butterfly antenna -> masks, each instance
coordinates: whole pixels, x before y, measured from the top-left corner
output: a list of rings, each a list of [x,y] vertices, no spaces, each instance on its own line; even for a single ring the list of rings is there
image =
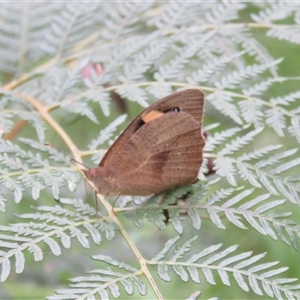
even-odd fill
[[[84,180],[85,194],[85,201],[83,202],[87,203],[88,196],[88,192],[87,181],[85,177],[84,176]]]
[[[70,158],[70,162],[74,161],[76,163],[88,169],[89,171],[91,168],[78,161],[73,158]]]
[[[96,216],[98,220],[100,218],[98,206],[97,192],[95,191],[94,190],[95,200],[95,204]]]
[[[53,149],[59,153],[63,154],[63,153],[59,151],[52,145],[48,143],[44,143],[44,147],[45,146],[49,147]]]

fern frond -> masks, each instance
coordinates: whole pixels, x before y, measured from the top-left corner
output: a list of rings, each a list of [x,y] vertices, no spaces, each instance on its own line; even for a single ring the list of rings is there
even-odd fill
[[[242,125],[243,123],[240,117],[239,116],[239,111],[237,107],[233,102],[233,98],[228,94],[218,90],[214,92],[208,95],[207,95],[206,99],[212,104],[221,112],[226,116],[228,116],[234,120],[237,124]]]
[[[238,127],[234,128],[232,128],[217,132],[213,135],[209,135],[206,140],[207,142],[205,146],[205,150],[209,152],[213,152],[217,147],[218,146],[225,142],[228,139],[232,137],[237,133],[241,131],[242,131],[242,129]]]
[[[238,18],[238,12],[246,6],[242,3],[231,1],[227,1],[229,2],[225,2],[217,3],[213,8],[212,6],[210,12],[206,13],[205,15],[205,19],[210,23],[214,23],[221,24],[225,22],[234,20]]]
[[[218,205],[214,205],[216,201],[220,201],[220,193],[210,195],[207,201],[202,208],[206,208],[212,222],[220,229],[225,229],[226,227],[222,221],[221,216],[224,215],[232,223],[239,228],[246,229],[246,227],[242,221],[241,216],[255,229],[260,233],[264,235],[268,235],[276,241],[278,237],[286,243],[293,246],[296,250],[298,247],[297,237],[299,234],[299,225],[287,219],[291,214],[290,212],[282,213],[276,213],[272,212],[267,215],[267,212],[284,204],[286,200],[278,200],[270,201],[271,194],[261,195],[235,208],[233,206],[247,198],[253,193],[253,189],[249,190],[244,190],[233,197],[233,190],[228,189],[224,196],[229,199],[220,206]],[[272,229],[270,225],[272,225],[274,229]]]
[[[219,152],[220,154],[215,160],[214,165],[215,163],[215,169],[217,173],[218,174],[223,177],[226,177],[229,182],[233,185],[236,186],[236,181],[234,177],[235,171],[236,173],[234,166],[234,162],[226,157],[228,154],[233,153],[237,151],[249,143],[256,135],[262,131],[262,128],[260,128],[246,134],[242,137],[243,138],[238,137],[230,143],[226,144],[224,148]]]
[[[268,63],[274,60],[275,59],[271,56],[266,47],[259,42],[255,37],[253,37],[252,33],[249,28],[247,28],[243,26],[240,27],[242,28],[235,28],[230,31],[230,37],[234,43],[234,44],[238,44],[247,54],[255,58],[256,61],[263,64]],[[276,69],[276,66],[270,67],[270,71],[275,78],[278,76]]]
[[[286,151],[278,151],[282,146],[278,145],[272,146],[271,145],[251,152],[242,154],[236,161],[228,156],[248,145],[256,135],[262,132],[263,128],[262,127],[243,135],[242,138],[238,137],[226,143],[226,138],[232,138],[239,130],[232,129],[224,131],[220,135],[219,133],[214,136],[208,136],[206,149],[211,150],[215,150],[217,146],[225,143],[225,148],[219,150],[218,155],[214,162],[216,171],[220,176],[225,177],[232,185],[236,186],[236,173],[239,173],[242,179],[250,182],[253,186],[258,187],[265,186],[273,195],[278,195],[278,191],[293,203],[299,203],[300,191],[298,185],[293,183],[292,178],[288,176],[284,178],[281,174],[284,172],[288,172],[292,175],[291,170],[299,165],[299,160],[296,158],[292,159],[292,162],[283,162],[288,158],[290,158],[296,154],[297,150],[293,149]],[[269,165],[280,164],[277,168],[270,169]],[[277,151],[278,152],[264,159],[271,151]]]
[[[6,210],[6,202],[7,200],[1,192],[0,195],[0,212],[5,212]]]
[[[249,99],[240,101],[239,104],[239,108],[240,106],[241,113],[244,119],[247,123],[254,124],[255,128],[259,128],[263,126],[264,112],[263,114],[262,109],[263,105],[260,103],[256,101],[252,101],[251,98]]]
[[[154,79],[159,82],[163,82],[167,80],[171,80],[178,77],[179,74],[184,66],[184,65],[188,63],[190,58],[194,56],[201,46],[201,41],[202,40],[198,41],[191,40],[184,48],[180,49],[180,50],[179,54],[174,57],[170,62],[159,67],[159,71],[154,74]]]
[[[256,78],[254,77],[260,74],[261,74],[270,68],[279,64],[282,60],[283,59],[279,59],[267,63],[258,65],[258,64],[254,65],[250,65],[243,69],[239,71],[235,71],[230,74],[226,75],[225,77],[221,78],[220,82],[218,82],[215,84],[217,88],[222,90],[226,88],[232,89],[236,88],[239,84],[246,79],[251,78]]]
[[[118,76],[118,80],[124,84],[127,84],[131,82],[134,82],[141,79],[147,71],[163,54],[167,49],[169,42],[162,40],[158,44],[157,41],[153,41],[145,50],[140,53],[135,57],[133,61],[129,61],[128,63],[124,65],[124,74]]]
[[[185,300],[197,300],[198,298],[201,294],[201,292],[199,291],[197,291],[193,293],[189,296],[190,297]],[[207,299],[210,300],[217,300],[217,298],[209,298],[211,299]]]
[[[292,6],[285,5],[285,3],[283,2],[269,2],[267,6],[264,10],[260,10],[259,14],[251,14],[251,18],[258,23],[272,23],[273,21],[285,19],[293,13],[294,7]]]
[[[243,55],[246,52],[239,52],[239,53],[228,56],[229,55],[223,55],[219,57],[214,57],[209,61],[204,63],[204,65],[195,72],[192,73],[191,76],[186,79],[189,84],[194,85],[205,82],[209,81],[209,80],[215,73],[224,69],[226,65],[235,59]]]
[[[257,96],[261,95],[264,91],[268,90],[268,89],[273,83],[282,82],[286,81],[288,79],[281,77],[274,77],[276,78],[271,77],[258,83],[255,83],[253,86],[242,90],[243,94],[247,96]]]
[[[299,45],[300,43],[299,25],[298,26],[294,26],[274,28],[268,31],[267,34],[268,36],[279,39],[280,40],[284,40]]]
[[[138,103],[143,107],[147,107],[148,105],[147,101],[146,100],[146,94],[144,90],[138,87],[128,85],[130,86],[127,86],[119,87],[116,91],[119,95],[132,101],[134,101]]]
[[[53,168],[49,167],[49,161],[45,159],[44,160],[38,151],[35,155],[32,151],[25,151],[19,146],[8,141],[0,140],[0,163],[2,170],[0,177],[0,181],[3,186],[14,193],[15,203],[20,201],[25,190],[24,187],[28,189],[32,188],[32,193],[33,199],[39,199],[40,191],[48,187],[52,189],[53,197],[58,200],[60,193],[60,188],[64,186],[66,182],[70,186],[76,185],[80,178],[73,168],[59,167]],[[23,143],[41,151],[51,154],[52,159],[56,153],[57,155],[54,160],[62,163],[67,161],[67,159],[50,147],[42,145],[32,140],[26,139],[20,139]]]
[[[35,261],[39,261],[43,259],[43,253],[40,244],[45,243],[53,254],[57,256],[61,254],[61,248],[70,248],[72,239],[77,239],[81,246],[86,248],[90,247],[89,239],[91,238],[95,244],[100,244],[102,239],[100,231],[104,231],[108,238],[114,237],[114,226],[110,224],[104,219],[99,218],[93,222],[86,217],[95,217],[95,210],[81,200],[61,199],[60,203],[72,206],[76,210],[75,212],[57,205],[53,207],[43,206],[34,209],[38,212],[19,215],[17,216],[28,222],[11,224],[10,226],[0,226],[1,236],[0,243],[0,247],[7,250],[1,250],[0,262],[2,269],[0,278],[3,283],[11,272],[11,260],[13,257],[16,261],[16,272],[19,273],[23,272],[25,264],[24,251],[28,251],[33,254]]]
[[[216,284],[214,273],[218,273],[219,277],[224,285],[231,286],[229,274],[231,275],[242,290],[247,291],[251,289],[258,295],[266,295],[280,299],[283,295],[289,299],[294,299],[298,297],[300,285],[290,284],[298,280],[295,278],[276,278],[288,269],[284,267],[280,268],[274,268],[279,262],[265,263],[257,264],[266,254],[252,255],[251,251],[233,255],[233,253],[239,249],[237,245],[229,247],[223,251],[219,251],[223,244],[220,244],[211,246],[187,258],[183,255],[190,252],[191,245],[197,238],[197,236],[183,243],[171,252],[172,245],[173,247],[178,239],[171,240],[166,244],[162,251],[155,256],[149,263],[152,265],[157,265],[157,271],[158,275],[162,280],[167,281],[171,280],[169,269],[173,269],[176,274],[184,281],[191,280],[196,283],[200,283],[200,274],[202,273],[205,280],[210,284]]]
[[[89,90],[88,90],[82,94],[82,98],[78,99],[80,101],[86,101],[86,100],[98,103],[101,108],[102,111],[105,116],[109,116],[110,114],[110,110],[111,98],[109,94],[109,93],[104,90],[103,90],[102,86],[98,87],[99,80],[98,79],[95,85],[93,84],[89,85]],[[96,123],[98,123],[98,119],[95,117],[93,118],[89,117],[90,119]],[[86,78],[85,83],[87,83],[88,79],[87,80]]]
[[[284,114],[276,107],[275,107],[271,109],[270,109],[265,112],[266,116],[266,122],[269,126],[273,128],[279,136],[284,136],[283,129],[286,127]]]
[[[51,23],[46,32],[43,41],[40,46],[45,54],[61,57],[67,53],[85,37],[94,32],[94,18],[93,14],[95,10],[98,10],[100,15],[104,17],[108,12],[109,9],[108,4],[103,6],[100,14],[99,4],[95,3],[88,5],[85,3],[78,3],[74,6],[67,2],[62,4],[61,10],[65,13],[61,14],[57,14],[52,18]]]
[[[198,203],[199,199],[203,198],[207,190],[207,186],[202,184],[200,181],[192,185],[176,188],[170,192],[152,196],[143,203],[143,205],[132,210],[128,210],[126,213],[127,218],[133,221],[136,226],[140,228],[144,225],[143,219],[147,219],[148,222],[154,223],[161,229],[166,229],[166,218],[163,212],[164,210],[168,212],[169,217],[169,221],[180,235],[183,231],[184,226],[182,216],[181,217],[182,212],[187,212],[188,217],[191,219],[193,227],[199,230],[201,226],[201,222],[197,210],[193,206],[194,203]],[[183,201],[183,204],[177,203],[179,201]]]
[[[132,295],[135,289],[135,287],[141,296],[146,295],[147,291],[147,287],[143,281],[139,277],[142,272],[129,265],[105,255],[95,255],[91,257],[97,262],[101,262],[113,267],[118,270],[115,271],[109,267],[105,269],[95,269],[87,273],[92,275],[76,277],[71,279],[71,284],[69,289],[61,289],[56,291],[56,295],[48,297],[47,299],[52,300],[79,298],[85,299],[86,298],[95,298],[96,294],[102,299],[109,299],[110,295],[114,298],[119,298],[121,294],[120,287],[123,287],[128,295]]]
[[[241,137],[238,137],[229,143],[227,143],[223,149],[219,152],[222,155],[227,155],[232,154],[247,145],[253,140],[255,136],[262,132],[263,128],[258,128],[260,129],[253,130],[246,134]]]
[[[184,25],[191,24],[195,18],[199,16],[200,11],[200,7],[197,3],[189,2],[171,2],[167,5],[160,7],[158,13],[154,14],[151,18],[147,20],[147,25],[152,25],[160,29],[169,29],[174,27],[172,26],[180,26]]]
[[[148,92],[153,95],[157,99],[159,99],[171,93],[172,93],[172,87],[170,83],[166,82],[160,82],[153,84],[146,88],[147,92]]]
[[[104,27],[102,31],[101,30],[101,35],[104,39],[109,40],[116,40],[120,38],[120,37],[124,38],[128,36],[134,35],[139,28],[140,27],[136,24],[142,14],[148,10],[153,6],[153,2],[139,2],[135,3],[129,2],[118,2],[120,3],[115,3],[114,7],[110,7],[109,13],[104,20]]]
[[[48,27],[51,21],[51,15],[55,15],[61,7],[60,3],[54,6],[50,3],[44,2],[42,3],[16,3],[13,8],[7,3],[1,3],[0,10],[0,26],[1,30],[0,39],[0,54],[2,58],[0,61],[0,69],[11,74],[21,74],[28,66],[37,61],[42,57],[42,51],[39,47],[45,31]]]
[[[290,132],[292,136],[295,136],[299,144],[300,142],[300,122],[299,117],[295,116],[293,118],[292,116],[291,122],[291,126],[288,127],[289,134]]]
[[[124,122],[126,118],[126,115],[122,115],[119,117],[110,124],[105,128],[101,130],[97,139],[92,140],[90,144],[88,145],[88,149],[93,150],[97,149],[96,148],[104,143],[112,137],[114,132],[115,132],[116,128]]]
[[[104,68],[104,73],[108,75],[108,76],[112,76],[117,77],[118,75],[119,69],[123,69],[124,62],[128,61],[132,61],[133,54],[138,53],[146,48],[155,39],[159,44],[160,40],[159,35],[155,32],[148,35],[138,36],[134,36],[128,39],[120,40],[117,44],[110,48],[110,47],[100,55],[96,52],[93,56],[93,60],[98,61],[103,64]]]

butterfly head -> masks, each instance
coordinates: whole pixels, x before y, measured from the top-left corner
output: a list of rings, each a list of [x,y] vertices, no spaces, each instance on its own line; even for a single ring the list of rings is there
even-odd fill
[[[96,167],[98,168],[93,168],[86,170],[82,170],[87,180],[93,183],[94,186],[97,193],[103,194],[105,196],[110,195],[114,195],[116,194],[115,189],[115,187],[112,180],[111,180],[109,175],[105,169],[101,167]]]

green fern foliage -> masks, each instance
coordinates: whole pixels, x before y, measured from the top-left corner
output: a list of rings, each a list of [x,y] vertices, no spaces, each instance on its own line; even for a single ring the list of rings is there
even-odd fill
[[[260,264],[256,263],[263,258],[266,254],[260,254],[253,256],[251,252],[247,252],[236,255],[231,255],[238,249],[238,245],[234,245],[221,251],[217,251],[222,247],[223,244],[213,245],[193,255],[183,262],[181,262],[186,253],[190,252],[191,243],[195,241],[197,237],[192,238],[179,245],[168,260],[165,263],[163,260],[170,250],[170,248],[177,242],[178,237],[170,240],[165,246],[150,262],[151,265],[157,265],[157,273],[162,280],[170,281],[169,268],[172,267],[176,274],[185,282],[190,279],[197,283],[201,283],[200,275],[197,269],[201,269],[204,279],[211,284],[216,284],[214,276],[215,271],[219,276],[224,285],[230,285],[229,273],[231,273],[242,290],[249,291],[250,287],[256,294],[261,295],[265,293],[271,297],[281,298],[283,293],[286,298],[297,297],[297,290],[295,290],[293,285],[289,286],[287,284],[298,280],[282,278],[271,279],[284,272],[287,268],[281,268],[273,269],[279,262],[275,262]],[[248,285],[243,277],[247,277],[249,280]]]
[[[300,4],[296,2],[276,1],[247,2],[229,1],[164,1],[134,1],[65,2],[42,1],[38,2],[0,3],[0,277],[1,283],[0,298],[97,299],[135,298],[168,299],[228,298],[267,299],[300,299],[298,257],[300,230],[300,160],[299,155],[300,133],[300,93],[299,84]],[[205,94],[205,110],[203,124],[206,140],[199,180],[193,184],[148,197],[126,196],[104,198],[98,194],[95,203],[93,189],[84,179],[82,169],[97,166],[103,155],[135,116],[154,101],[175,91],[190,88],[200,88]],[[44,282],[43,296],[38,295],[37,288],[27,288],[27,284],[36,287]],[[30,291],[19,295],[19,290]],[[21,286],[18,290],[10,286]]]
[[[115,298],[119,298],[121,294],[120,287],[123,287],[128,295],[132,295],[135,289],[137,289],[140,295],[144,296],[147,292],[147,287],[138,276],[142,273],[140,271],[129,265],[123,263],[104,255],[95,255],[91,258],[98,262],[102,262],[110,266],[105,269],[96,269],[88,272],[89,275],[71,279],[72,285],[71,289],[58,290],[57,295],[48,297],[49,300],[54,300],[70,298],[70,299],[79,297],[84,298],[90,298],[99,295],[102,299],[107,299],[111,297]],[[111,268],[117,268],[116,272]]]

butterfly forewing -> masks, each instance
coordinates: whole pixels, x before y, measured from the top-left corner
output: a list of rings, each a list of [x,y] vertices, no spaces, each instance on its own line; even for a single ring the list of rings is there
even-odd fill
[[[119,152],[123,148],[134,133],[139,130],[143,121],[141,117],[143,115],[145,115],[152,111],[157,111],[165,113],[175,108],[179,108],[180,112],[185,112],[189,114],[191,119],[195,120],[199,124],[201,132],[202,126],[202,120],[204,99],[204,95],[202,91],[198,89],[187,89],[189,90],[180,91],[167,96],[159,100],[151,105],[135,118],[126,129],[109,149],[106,154],[101,161],[99,165],[100,167],[104,167],[108,164],[114,160],[115,154]]]

